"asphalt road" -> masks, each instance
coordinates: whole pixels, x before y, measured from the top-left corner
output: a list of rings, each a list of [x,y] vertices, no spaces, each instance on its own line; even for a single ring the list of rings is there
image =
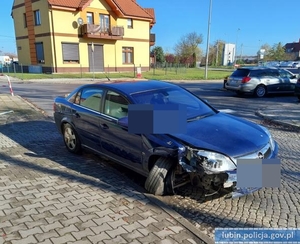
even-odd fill
[[[204,199],[199,190],[189,186],[179,189],[178,195],[159,198],[182,215],[198,228],[202,232],[212,237],[214,228],[217,227],[245,227],[300,228],[300,193],[299,189],[300,181],[300,167],[299,163],[300,153],[300,135],[299,131],[263,121],[255,115],[255,111],[272,106],[283,106],[287,109],[296,105],[298,99],[291,95],[285,95],[269,96],[265,98],[255,98],[251,96],[238,97],[233,93],[222,89],[222,81],[217,82],[185,82],[180,84],[199,96],[205,99],[216,108],[241,117],[251,120],[268,127],[275,140],[279,143],[279,156],[282,166],[282,188],[267,188],[248,196],[242,198],[231,200],[225,200],[219,195],[215,195]],[[51,118],[52,114],[52,106],[54,97],[68,93],[80,84],[52,84],[30,83],[15,82],[13,85],[14,93],[23,97],[45,111]],[[138,184],[143,185],[145,179],[142,177],[116,165],[107,161],[122,172],[125,176]],[[3,89],[7,89],[6,83],[0,83]],[[85,155],[94,159],[95,155]]]

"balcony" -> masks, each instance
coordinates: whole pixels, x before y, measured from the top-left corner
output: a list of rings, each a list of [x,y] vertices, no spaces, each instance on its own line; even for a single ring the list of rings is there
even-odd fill
[[[150,46],[154,46],[155,44],[155,34],[151,34],[150,32]]]
[[[124,27],[120,26],[113,26],[110,28],[101,28],[101,26],[99,25],[89,24],[85,24],[81,26],[82,36],[85,38],[105,39],[115,40],[119,40],[123,39],[124,33]]]

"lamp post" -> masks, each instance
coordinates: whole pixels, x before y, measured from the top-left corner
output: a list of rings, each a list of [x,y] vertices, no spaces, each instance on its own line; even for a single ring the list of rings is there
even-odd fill
[[[212,0],[210,0],[209,10],[208,25],[207,41],[206,52],[206,57],[205,72],[205,78],[206,80],[208,76],[207,72],[208,74],[208,65],[209,49],[210,33],[211,18],[212,6]]]
[[[238,39],[240,28],[238,28],[237,31],[236,40],[235,47],[234,60],[234,64],[238,63],[237,62],[238,52],[237,51],[238,43]]]

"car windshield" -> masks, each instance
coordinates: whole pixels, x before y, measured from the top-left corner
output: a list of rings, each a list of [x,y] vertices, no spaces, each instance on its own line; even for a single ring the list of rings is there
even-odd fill
[[[198,98],[187,91],[183,89],[179,88],[165,88],[167,89],[152,90],[143,92],[135,93],[131,95],[133,99],[135,104],[168,104],[183,105],[187,110],[187,120],[199,119],[216,113],[214,110]]]

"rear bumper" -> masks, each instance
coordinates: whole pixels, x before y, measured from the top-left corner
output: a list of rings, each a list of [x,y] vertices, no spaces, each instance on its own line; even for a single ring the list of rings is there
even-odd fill
[[[248,83],[237,85],[239,86],[234,86],[227,83],[226,82],[225,87],[226,89],[232,91],[247,93],[253,93],[255,89],[255,87],[251,84],[246,84]]]

